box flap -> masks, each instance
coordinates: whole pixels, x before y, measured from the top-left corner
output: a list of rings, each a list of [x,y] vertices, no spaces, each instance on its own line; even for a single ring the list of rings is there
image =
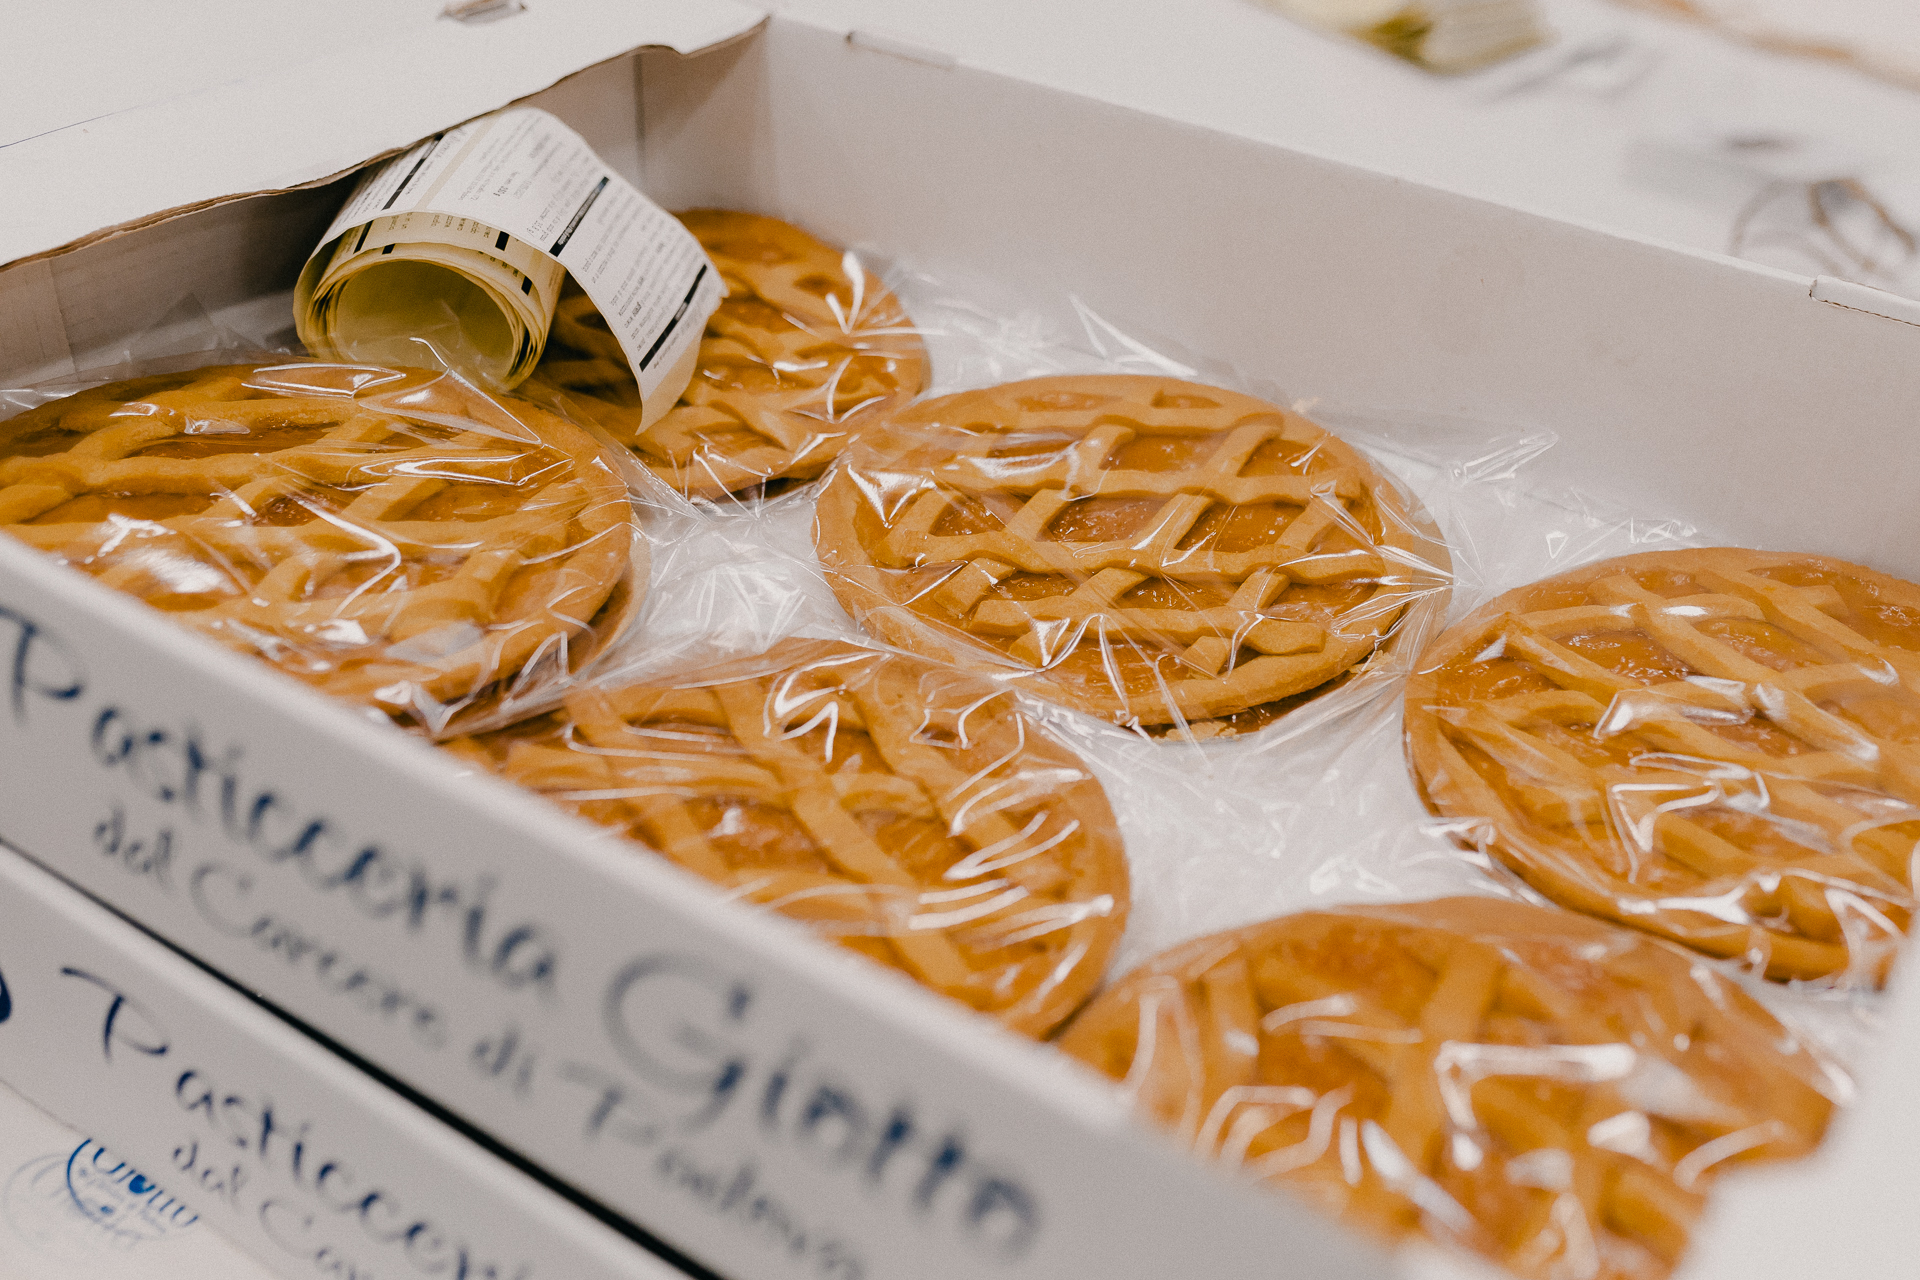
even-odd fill
[[[763,11],[732,0],[532,0],[518,7],[510,0],[464,22],[444,15],[445,0],[347,0],[318,7],[281,0],[201,0],[187,22],[177,8],[104,0],[77,0],[63,5],[28,6],[15,16],[17,57],[0,86],[0,265],[30,258],[170,211],[316,182],[542,89],[591,65],[647,45],[692,52],[737,36],[763,21]]]

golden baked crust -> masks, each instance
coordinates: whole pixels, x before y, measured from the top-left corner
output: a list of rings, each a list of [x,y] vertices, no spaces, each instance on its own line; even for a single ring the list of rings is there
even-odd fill
[[[707,323],[692,381],[678,403],[653,425],[640,432],[640,400],[625,356],[594,304],[570,282],[557,312],[539,379],[582,395],[583,407],[617,439],[633,448],[651,471],[683,494],[712,498],[783,480],[807,480],[822,473],[857,429],[922,391],[926,377],[926,351],[898,300],[860,267],[856,259],[779,219],[735,211],[693,210],[677,215],[701,243],[727,285],[728,295]]]
[[[1129,881],[1122,844],[1102,788],[1076,757],[1038,732],[990,682],[920,660],[821,641],[787,641],[758,657],[659,683],[573,691],[563,710],[507,730],[449,744],[458,754],[630,836],[740,897],[770,906],[1029,1035],[1044,1035],[1078,1006],[1100,979],[1126,921]]]
[[[1639,554],[1593,565],[1504,594],[1444,633],[1422,657],[1406,694],[1406,746],[1411,765],[1434,811],[1471,822],[1470,837],[1552,900],[1721,956],[1740,957],[1774,978],[1881,977],[1913,912],[1911,869],[1920,816],[1920,586],[1823,556],[1717,548]]]
[[[1684,1247],[1705,1186],[1727,1162],[1795,1156],[1816,1145],[1829,1115],[1825,1069],[1735,985],[1665,944],[1571,913],[1487,897],[1297,914],[1187,943],[1149,962],[1097,997],[1058,1039],[1061,1048],[1125,1084],[1137,1109],[1249,1176],[1287,1188],[1334,1213],[1395,1237],[1418,1231],[1477,1250],[1526,1277],[1619,1280],[1663,1276]]]
[[[1213,721],[1210,729],[1255,727],[1266,718],[1254,712],[1325,685],[1365,660],[1414,599],[1438,595],[1446,573],[1445,550],[1419,533],[1397,494],[1355,450],[1304,418],[1249,396],[1162,376],[1068,376],[1036,379],[929,400],[901,411],[857,440],[820,496],[815,540],[834,592],[856,620],[890,643],[966,667],[1031,672],[1023,688],[1125,726]]]
[[[287,361],[277,365],[230,365],[112,383],[46,404],[0,424],[0,529],[238,649],[255,655],[331,694],[428,719],[535,664],[562,677],[578,658],[567,649],[614,597],[630,602],[645,584],[634,579],[635,518],[623,484],[589,433],[521,400],[490,400],[451,378],[423,371]]]

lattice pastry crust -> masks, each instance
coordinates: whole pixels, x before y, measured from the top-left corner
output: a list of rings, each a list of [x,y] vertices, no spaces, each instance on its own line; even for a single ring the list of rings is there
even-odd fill
[[[1155,726],[1192,722],[1204,734],[1254,727],[1365,660],[1416,599],[1432,606],[1445,593],[1445,549],[1417,529],[1398,495],[1354,449],[1301,416],[1243,394],[1160,376],[1069,376],[1036,379],[926,401],[898,413],[857,441],[820,496],[816,532],[818,551],[842,606],[887,642],[964,666],[1035,673],[1022,684],[1036,693],[1121,724]]]
[[[826,642],[789,640],[761,657],[666,682],[573,691],[562,710],[511,729],[450,744],[460,755],[636,839],[743,899],[767,905],[1027,1034],[1044,1035],[1080,1004],[1099,980],[1125,924],[1129,881],[1121,841],[1103,791],[1082,763],[1017,714],[1010,695],[973,676],[915,659]]]
[[[1718,548],[1651,553],[1610,560],[1506,593],[1446,632],[1420,660],[1405,702],[1407,754],[1432,809],[1464,821],[1463,830],[1550,899],[1720,956],[1741,957],[1774,978],[1881,977],[1912,914],[1912,860],[1920,829],[1920,586],[1827,557]]]
[[[695,210],[677,215],[701,243],[721,274],[729,293],[708,322],[691,384],[674,409],[642,432],[638,391],[624,355],[593,303],[571,283],[559,306],[539,379],[582,394],[582,407],[613,435],[634,449],[651,471],[683,494],[712,498],[781,480],[808,480],[822,473],[856,430],[922,391],[926,375],[925,349],[898,300],[863,270],[857,258],[775,218],[733,211]]]
[[[589,433],[520,400],[492,400],[441,374],[313,363],[223,366],[112,383],[41,406],[0,425],[0,528],[236,649],[255,654],[333,695],[425,717],[535,667],[566,676],[569,640],[585,633],[611,599],[627,615],[646,583],[627,491]]]
[[[1818,1142],[1830,1110],[1831,1074],[1735,985],[1662,943],[1571,913],[1486,897],[1294,915],[1187,943],[1148,963],[1096,998],[1058,1040],[1061,1048],[1124,1083],[1137,1109],[1248,1176],[1286,1188],[1349,1220],[1397,1237],[1418,1231],[1480,1251],[1525,1277],[1637,1280],[1665,1275],[1685,1245],[1706,1186],[1727,1163],[1800,1155]]]

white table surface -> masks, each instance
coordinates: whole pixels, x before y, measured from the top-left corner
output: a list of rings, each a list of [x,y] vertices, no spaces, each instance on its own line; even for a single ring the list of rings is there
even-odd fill
[[[1546,49],[1468,77],[1437,77],[1357,42],[1307,29],[1251,0],[777,0],[775,6],[931,47],[965,62],[1171,117],[1357,164],[1496,202],[1655,241],[1723,254],[1741,208],[1774,179],[1856,178],[1912,227],[1920,228],[1920,95],[1836,64],[1756,50],[1694,25],[1629,9],[1608,0],[1540,0],[1558,40]],[[1761,260],[1805,274],[1837,274],[1777,251]],[[1920,263],[1893,280],[1903,292],[1920,293]]]

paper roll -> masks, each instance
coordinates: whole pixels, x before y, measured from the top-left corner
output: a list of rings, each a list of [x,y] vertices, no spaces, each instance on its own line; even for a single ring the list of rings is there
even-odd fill
[[[450,368],[496,390],[511,389],[531,373],[542,356],[564,281],[571,275],[604,318],[612,358],[632,370],[647,424],[665,414],[689,383],[701,336],[726,287],[691,232],[603,163],[579,135],[545,111],[518,106],[435,135],[363,175],[301,273],[294,295],[295,328],[310,351],[330,358],[382,364]]]
[[[544,349],[566,270],[553,258],[500,231],[472,219],[433,213],[409,213],[378,218],[341,236],[316,285],[296,309],[296,329],[303,342],[318,356],[366,363],[449,367],[503,389],[516,385],[533,371]]]

